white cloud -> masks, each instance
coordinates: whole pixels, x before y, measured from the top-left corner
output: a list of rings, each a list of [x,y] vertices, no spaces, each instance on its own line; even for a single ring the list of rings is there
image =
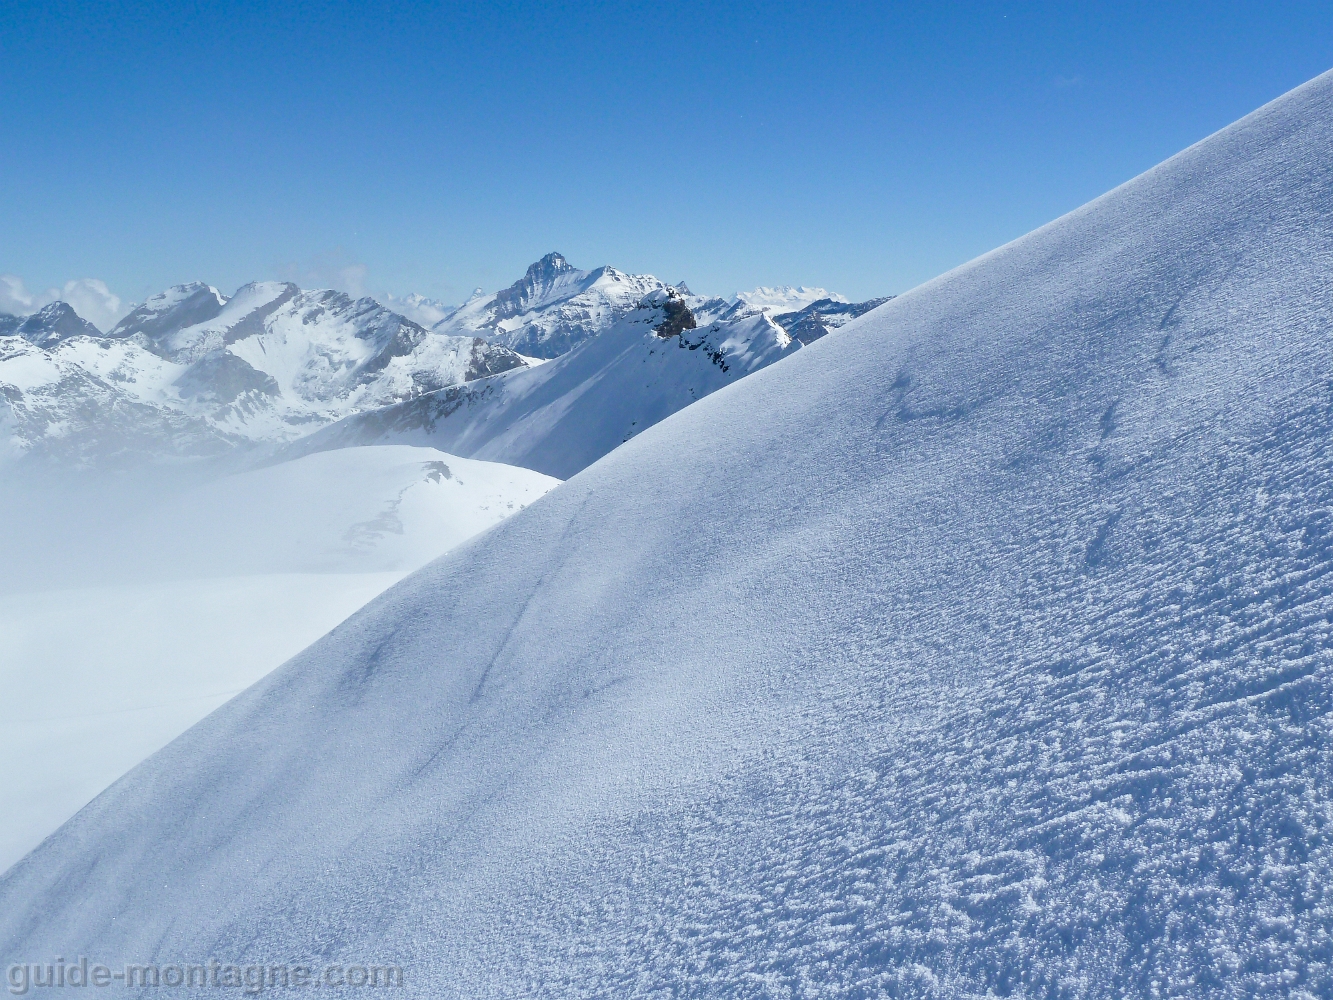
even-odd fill
[[[52,289],[45,294],[28,292],[21,278],[14,275],[0,275],[0,313],[15,315],[28,315],[58,297],[58,290]]]
[[[365,295],[365,282],[367,267],[364,263],[348,262],[341,250],[330,254],[320,255],[308,264],[290,263],[280,269],[283,279],[295,283],[304,288],[332,288],[358,298]]]
[[[396,296],[391,293],[381,293],[375,298],[385,307],[425,327],[429,328],[453,312],[456,307],[413,293],[403,296]]]
[[[62,288],[49,288],[44,291],[29,291],[22,279],[14,275],[0,275],[0,312],[15,315],[28,315],[57,300],[63,300],[73,307],[76,313],[102,330],[107,331],[121,318],[128,313],[130,306],[113,293],[103,280],[90,278],[67,281]]]
[[[105,282],[99,279],[84,278],[66,283],[61,296],[83,318],[105,332],[109,330],[129,312],[129,304],[123,306],[121,298],[111,292]]]

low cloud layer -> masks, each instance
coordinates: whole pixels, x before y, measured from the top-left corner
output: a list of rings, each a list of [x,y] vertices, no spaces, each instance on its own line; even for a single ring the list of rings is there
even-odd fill
[[[87,278],[67,281],[62,288],[49,288],[43,291],[29,291],[22,279],[14,275],[0,275],[0,313],[15,315],[28,315],[57,300],[64,300],[83,318],[105,332],[111,329],[131,308],[131,304],[125,303],[101,279]]]

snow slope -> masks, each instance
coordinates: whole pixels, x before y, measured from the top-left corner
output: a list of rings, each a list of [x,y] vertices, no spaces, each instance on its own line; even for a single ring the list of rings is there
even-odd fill
[[[1318,79],[1073,214],[919,288],[651,428],[501,526],[422,569],[119,781],[0,880],[0,950],[14,962],[85,953],[109,962],[399,963],[407,996],[982,997],[1328,996],[1333,990],[1333,650],[1333,391],[1333,74]]]
[[[12,865],[121,775],[333,627],[405,575],[401,572],[271,573],[31,591],[7,595],[0,605],[0,679],[9,715],[0,732],[0,793],[7,805],[0,829],[0,867]]]
[[[0,550],[5,553],[5,578],[0,584],[0,682],[9,716],[0,733],[0,800],[8,803],[0,832],[0,870],[20,858],[112,781],[331,628],[404,575],[540,497],[557,482],[528,470],[463,459],[425,448],[382,447],[333,452],[182,488],[166,479],[125,495],[88,476],[82,506],[96,506],[98,516],[50,509],[48,496],[7,483],[0,511]],[[53,553],[65,553],[78,561],[63,567]],[[71,502],[68,488],[54,502]]]
[[[348,572],[411,571],[526,506],[555,486],[558,480],[527,469],[455,456],[432,448],[392,445],[325,452],[226,477],[188,490],[155,505],[150,525],[159,542],[144,538],[136,548],[161,552],[157,557],[164,565],[189,566],[192,572],[219,575],[256,572]],[[172,524],[170,532],[162,533],[161,524]]]
[[[681,298],[668,290],[649,295],[612,327],[589,338],[569,352],[545,364],[429,394],[404,403],[355,415],[296,443],[283,454],[300,454],[322,449],[390,442],[430,445],[458,454],[531,469],[566,479],[658,421],[714,391],[773,362],[799,347],[765,315],[753,313],[739,320],[696,327]],[[668,326],[667,304],[680,311],[679,324],[687,327]]]

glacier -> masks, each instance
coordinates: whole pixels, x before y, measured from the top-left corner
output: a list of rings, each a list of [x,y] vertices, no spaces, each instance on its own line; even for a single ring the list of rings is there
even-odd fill
[[[1333,654],[1333,340],[1333,74],[1320,77],[1075,212],[889,302],[638,434],[521,512],[406,579],[123,777],[0,879],[0,950],[15,963],[82,954],[107,962],[396,963],[408,996],[1047,997],[1324,997],[1333,992]]]

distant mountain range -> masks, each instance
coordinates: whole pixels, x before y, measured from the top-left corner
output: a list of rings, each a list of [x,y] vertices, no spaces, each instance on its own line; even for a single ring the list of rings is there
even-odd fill
[[[540,383],[548,431],[523,447],[516,424],[504,446],[494,442],[499,425],[486,409],[483,427],[465,431],[452,419],[449,434],[490,452],[523,453],[528,468],[571,470],[691,401],[815,339],[885,300],[853,304],[820,288],[763,288],[728,299],[700,297],[649,275],[631,275],[609,266],[583,272],[554,252],[537,261],[512,286],[449,310],[418,296],[401,300],[405,308],[434,323],[426,327],[374,300],[280,282],[251,282],[229,297],[203,282],[179,285],[150,298],[104,334],[61,301],[27,317],[0,316],[0,459],[40,456],[86,466],[267,452],[330,426],[320,441],[360,442],[374,428],[406,428],[413,418],[435,427],[446,389],[471,402],[459,411],[483,419],[477,400],[513,399]],[[623,371],[628,356],[618,349],[627,329],[639,333],[668,302],[682,308],[693,333],[676,342],[691,349],[638,389],[637,378],[602,381],[599,364]],[[584,421],[585,440],[556,442],[551,414],[568,410]],[[544,375],[525,371],[577,351],[608,333],[611,339]],[[578,395],[597,383],[600,389],[575,406],[552,396],[561,387]],[[524,378],[511,383],[491,377],[523,372]],[[598,407],[610,408],[595,420],[588,414]]]
[[[856,319],[807,350],[780,321],[784,304],[724,322],[680,289],[651,289],[617,321],[548,363],[391,405],[382,430],[524,459],[521,443],[619,432],[612,405],[677,404],[683,387],[722,387],[633,438],[503,522],[412,574],[127,773],[0,876],[0,939],[13,995],[105,962],[129,997],[391,996],[398,1000],[602,998],[732,1000],[1314,1000],[1333,996],[1333,71],[1075,210]],[[467,505],[473,476],[451,452],[349,448],[254,472],[177,509],[237,526],[234,509],[254,495],[319,496],[374,480],[354,525],[381,532],[386,498]],[[66,751],[62,714],[17,709],[7,686],[5,732],[40,724],[51,759]],[[87,639],[87,674],[103,674],[109,632],[92,616],[60,619]],[[301,528],[342,548],[360,537],[327,507]],[[48,767],[24,746],[3,775]],[[80,684],[51,684],[53,710],[80,697]],[[181,646],[185,662],[211,654],[207,632]],[[799,307],[815,334],[837,304]],[[97,706],[123,734],[143,716]],[[6,824],[33,796],[6,794]],[[609,421],[587,428],[580,407]]]
[[[803,346],[762,311],[700,327],[682,295],[670,287],[645,295],[635,308],[607,328],[553,361],[495,378],[470,381],[386,407],[351,415],[298,441],[280,454],[285,457],[333,448],[374,444],[418,444],[461,456],[517,465],[565,480],[627,440],[680,409]]]

